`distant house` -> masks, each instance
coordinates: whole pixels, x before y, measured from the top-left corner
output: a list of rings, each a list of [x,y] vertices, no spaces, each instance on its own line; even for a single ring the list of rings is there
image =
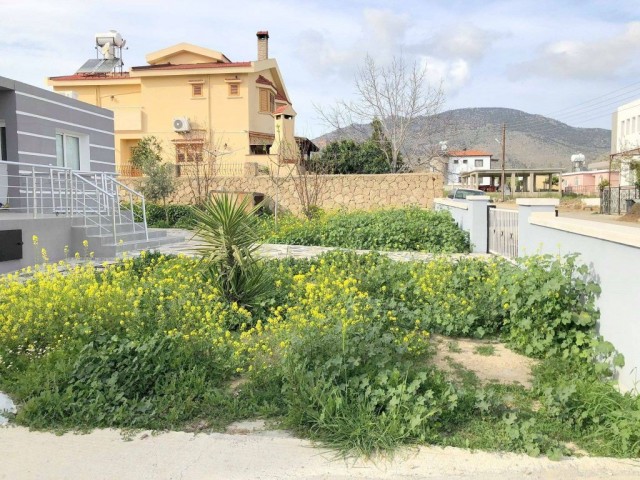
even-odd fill
[[[630,161],[640,161],[640,99],[633,101],[618,107],[612,116],[611,147],[611,154],[614,165],[619,165],[620,169],[620,186],[625,186],[632,185],[635,179],[629,167]]]
[[[461,182],[460,174],[475,170],[487,170],[491,169],[491,158],[492,154],[481,150],[463,150],[459,151],[452,151],[448,152],[447,176],[447,185],[459,185]],[[488,179],[483,181],[482,185],[488,185]]]
[[[597,195],[599,192],[599,186],[605,181],[610,182],[610,186],[615,187],[619,187],[620,175],[618,171],[610,171],[607,169],[600,169],[596,170],[591,170],[576,172],[562,173],[562,188],[564,193],[572,193],[584,195]]]
[[[269,57],[269,33],[261,30],[257,35],[257,59],[250,61],[232,61],[221,52],[186,43],[180,43],[146,55],[147,65],[133,67],[128,71],[118,71],[118,51],[111,53],[104,49],[116,62],[113,69],[105,72],[90,68],[91,59],[74,74],[49,78],[48,82],[55,91],[75,96],[80,100],[115,111],[115,158],[118,172],[124,175],[136,173],[130,162],[132,149],[142,137],[154,135],[162,142],[168,160],[176,164],[177,175],[188,170],[188,166],[203,160],[213,161],[224,167],[218,174],[242,175],[245,161],[268,165],[276,158],[285,163],[294,163],[318,148],[307,139],[294,137],[295,113],[276,59]],[[113,42],[117,43],[122,41],[118,32],[111,32]],[[98,34],[95,41],[101,46],[104,35]]]

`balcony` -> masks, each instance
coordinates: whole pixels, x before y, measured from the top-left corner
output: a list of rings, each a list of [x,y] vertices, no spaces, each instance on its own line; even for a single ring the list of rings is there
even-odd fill
[[[117,173],[122,176],[129,177],[142,177],[142,171],[133,165],[128,163],[124,163],[116,166]]]

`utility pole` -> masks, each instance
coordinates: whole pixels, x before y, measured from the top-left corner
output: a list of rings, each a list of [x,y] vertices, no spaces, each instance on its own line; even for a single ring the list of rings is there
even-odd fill
[[[505,158],[506,136],[506,123],[503,123],[502,138],[502,150],[501,173],[501,180],[502,198],[502,202],[506,201],[505,200]]]

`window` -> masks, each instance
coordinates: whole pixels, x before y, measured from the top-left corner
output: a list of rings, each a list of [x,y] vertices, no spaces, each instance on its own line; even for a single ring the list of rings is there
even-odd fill
[[[269,149],[271,145],[264,144],[260,144],[258,145],[250,145],[250,153],[254,155],[266,155],[269,153]]]
[[[201,83],[194,83],[190,86],[192,86],[192,97],[202,97],[203,95],[203,84]]]
[[[230,83],[229,86],[229,91],[228,95],[231,96],[238,96],[239,94],[239,84],[237,83]]]
[[[176,163],[201,162],[203,158],[203,144],[199,142],[197,143],[192,143],[176,144]]]
[[[463,164],[467,164],[468,163],[468,159],[463,159]]]
[[[459,162],[459,160],[457,159],[453,159],[453,164],[457,165]]]
[[[475,159],[475,167],[483,167],[483,159]]]
[[[56,149],[57,165],[63,167],[71,168],[75,170],[80,170],[80,139],[79,137],[64,133],[58,133],[56,136]]]
[[[275,97],[274,93],[267,89],[259,89],[259,113],[272,113],[275,109]]]

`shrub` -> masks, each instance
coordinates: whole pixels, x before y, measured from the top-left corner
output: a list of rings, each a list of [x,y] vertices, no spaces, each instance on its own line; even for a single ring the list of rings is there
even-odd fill
[[[170,204],[165,206],[154,203],[146,202],[146,214],[148,226],[154,228],[184,228],[188,229],[193,228],[194,221],[193,208],[199,208],[188,205],[182,205]],[[133,204],[133,210],[137,220],[142,218],[142,210],[140,204]],[[126,210],[130,207],[126,204],[121,207]]]
[[[593,281],[589,279],[589,267],[577,263],[577,255],[571,255],[561,258],[548,255],[538,255],[518,260],[521,268],[513,269],[510,275],[502,277],[498,288],[504,293],[504,306],[508,313],[505,319],[505,337],[516,350],[535,357],[547,357],[560,354],[566,357],[589,351],[599,313],[595,306],[595,298],[600,292],[600,287]]]
[[[182,423],[198,415],[203,408],[202,403],[210,402],[210,396],[219,385],[225,368],[225,358],[212,356],[211,349],[201,343],[189,342],[156,334],[152,337],[130,338],[114,336],[98,336],[91,342],[81,347],[76,354],[57,354],[32,364],[23,378],[30,380],[29,384],[18,383],[17,391],[24,403],[18,415],[19,422],[36,428],[51,427],[118,427],[161,428]],[[33,384],[33,375],[40,380],[39,384]]]
[[[303,220],[292,218],[282,219],[277,231],[269,231],[264,235],[267,242],[338,247],[360,249],[405,251],[409,250],[438,253],[469,252],[469,239],[467,233],[458,228],[448,212],[437,212],[415,208],[383,210],[371,212],[359,212],[326,214],[310,220]]]

